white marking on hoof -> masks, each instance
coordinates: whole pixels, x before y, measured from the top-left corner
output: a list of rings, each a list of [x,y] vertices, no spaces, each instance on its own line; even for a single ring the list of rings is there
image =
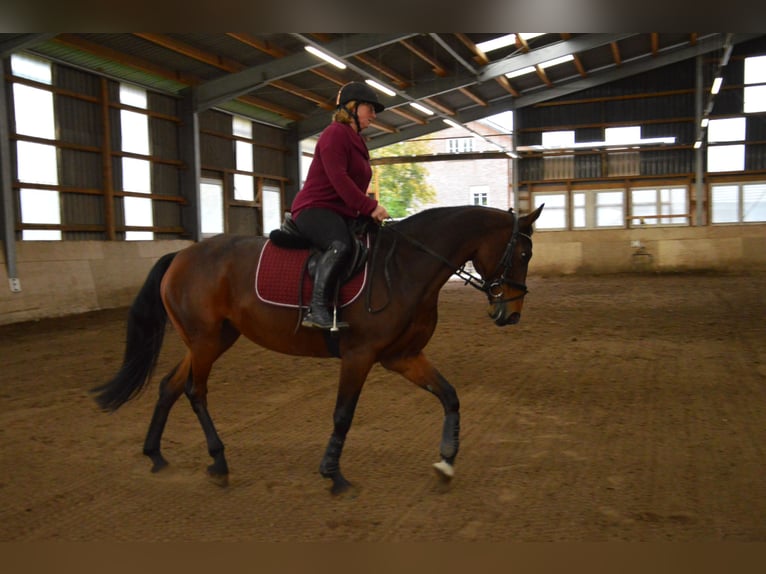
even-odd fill
[[[454,475],[454,467],[443,459],[439,462],[433,464],[433,467],[437,472],[440,476],[446,480],[452,479]]]

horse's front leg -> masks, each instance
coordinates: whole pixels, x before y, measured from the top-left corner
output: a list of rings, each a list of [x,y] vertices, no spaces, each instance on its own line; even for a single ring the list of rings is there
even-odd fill
[[[331,489],[332,494],[337,495],[347,491],[352,487],[351,483],[346,480],[340,469],[340,460],[347,433],[350,428],[361,391],[367,376],[372,366],[372,361],[355,361],[345,356],[341,363],[341,370],[337,397],[333,417],[333,430],[320,465],[320,473],[323,477],[331,479],[333,483]]]
[[[440,401],[444,410],[444,419],[440,449],[441,460],[433,465],[439,477],[448,482],[454,475],[454,463],[459,450],[460,416],[459,410],[460,406],[456,390],[436,369],[423,354],[418,355],[386,361],[381,363],[385,368],[399,373],[412,382],[435,395]]]

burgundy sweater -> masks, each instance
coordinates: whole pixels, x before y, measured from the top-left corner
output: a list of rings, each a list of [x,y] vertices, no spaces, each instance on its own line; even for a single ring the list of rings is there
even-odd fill
[[[310,165],[305,183],[293,200],[291,213],[294,218],[304,209],[310,207],[320,207],[332,210],[344,216],[353,218],[363,215],[370,215],[379,202],[365,194],[373,173],[369,161],[369,153],[363,137],[355,131],[351,125],[333,121],[321,134],[316,145],[314,157]]]

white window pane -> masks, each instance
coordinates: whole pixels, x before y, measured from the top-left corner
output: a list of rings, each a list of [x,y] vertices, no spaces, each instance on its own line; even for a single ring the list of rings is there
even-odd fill
[[[622,192],[598,192],[596,198],[597,205],[603,206],[606,205],[613,205],[622,206],[623,200],[623,196]]]
[[[211,235],[223,233],[224,229],[223,196],[223,190],[221,182],[202,182],[200,188],[201,230],[203,235]]]
[[[124,200],[125,224],[128,226],[153,226],[152,202],[149,198],[125,197]],[[149,240],[153,239],[153,233],[150,231],[128,231],[126,234],[126,240]]]
[[[271,230],[279,228],[282,221],[281,195],[280,188],[265,186],[262,191],[263,234],[267,236]]]
[[[57,157],[56,148],[50,145],[40,144],[22,141],[17,141],[17,168],[18,178],[21,182],[57,185],[58,183]]]
[[[535,224],[536,229],[566,229],[566,198],[565,194],[534,194],[534,201],[535,207],[538,207],[544,203],[545,207]]]
[[[605,142],[608,144],[622,144],[635,143],[641,139],[641,130],[640,126],[629,126],[631,127],[605,128]]]
[[[142,193],[151,193],[151,165],[149,161],[130,158],[123,158],[122,163],[123,175],[122,173],[123,185],[123,190],[128,191]]]
[[[13,84],[13,90],[16,132],[25,135],[42,138],[55,139],[55,129],[53,92],[19,84]]]
[[[144,114],[125,110],[121,110],[120,114],[121,118],[121,128],[122,150],[133,153],[149,155],[149,138],[148,117]]]
[[[747,113],[754,113],[766,111],[766,86],[751,86],[744,88],[744,100],[743,111]]]
[[[584,207],[586,203],[586,194],[584,193],[574,193],[573,196],[573,205],[576,207]]]
[[[253,172],[253,148],[252,144],[240,141],[235,141],[236,165],[236,169],[242,171],[246,171]]]
[[[762,184],[755,184],[753,185],[747,185],[743,186],[743,222],[759,222],[766,221],[766,185]]]
[[[645,204],[656,204],[656,193],[657,193],[655,189],[638,189],[632,191],[632,202],[634,205]]]
[[[739,187],[735,185],[730,185],[726,186],[713,186],[712,191],[712,223],[734,223],[739,221],[738,213]]]
[[[739,118],[731,118],[714,120],[710,120],[708,127],[708,142],[742,141],[746,139],[746,118],[741,117]]]
[[[708,172],[743,171],[745,162],[745,145],[731,145],[729,146],[709,146],[707,155],[708,163]]]
[[[252,121],[239,117],[235,116],[234,115],[232,125],[232,131],[234,135],[245,138],[252,139]]]
[[[147,107],[147,98],[146,91],[141,88],[127,84],[120,84],[120,102],[123,104],[146,109]]]
[[[584,208],[580,207],[575,207],[573,214],[573,228],[586,228],[586,212]]]
[[[61,223],[59,192],[52,190],[28,189],[23,188],[20,190],[21,222],[26,223],[57,224]]]
[[[745,84],[766,83],[766,55],[762,56],[750,57],[745,58],[745,69],[744,78]]]
[[[251,176],[239,174],[234,174],[234,200],[250,201],[254,201],[254,178]]]
[[[50,62],[31,56],[24,54],[11,54],[11,68],[13,75],[48,84],[52,84],[52,74]]]
[[[62,234],[60,230],[22,230],[22,240],[62,240]]]
[[[671,213],[676,214],[682,214],[687,213],[687,193],[685,188],[673,188],[669,190],[670,194],[669,200]]]
[[[617,227],[623,225],[623,207],[607,206],[605,207],[597,207],[596,212],[596,227]]]
[[[558,147],[565,147],[573,145],[575,142],[575,132],[572,130],[563,131],[543,132],[542,137],[542,146],[551,148]]]

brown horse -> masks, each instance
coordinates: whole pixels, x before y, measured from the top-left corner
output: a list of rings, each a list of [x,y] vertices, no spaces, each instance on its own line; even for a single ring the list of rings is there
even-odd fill
[[[185,356],[161,381],[158,399],[142,451],[152,460],[154,472],[168,465],[160,450],[161,437],[172,405],[185,392],[202,427],[213,462],[207,472],[221,484],[228,482],[228,464],[207,406],[207,382],[213,363],[243,335],[267,349],[287,354],[320,357],[340,356],[340,376],[333,418],[334,427],[319,468],[321,475],[332,480],[332,493],[339,493],[351,486],[340,471],[341,453],[364,382],[376,362],[437,396],[445,412],[440,448],[441,460],[433,466],[445,481],[452,477],[459,444],[459,402],[455,389],[422,354],[437,325],[438,296],[442,286],[455,274],[488,295],[490,318],[499,326],[518,323],[526,290],[527,267],[532,254],[532,223],[539,217],[542,207],[520,218],[514,212],[478,206],[434,208],[380,228],[369,258],[367,293],[340,311],[351,327],[331,336],[328,332],[299,326],[297,310],[263,302],[254,290],[255,270],[267,238],[219,235],[159,258],[131,307],[128,320],[125,353],[121,369],[112,380],[93,389],[100,407],[111,412],[138,394],[151,377],[159,354],[168,317],[188,348]],[[463,267],[472,261],[475,273]],[[336,337],[334,345],[328,345],[329,337]]]

